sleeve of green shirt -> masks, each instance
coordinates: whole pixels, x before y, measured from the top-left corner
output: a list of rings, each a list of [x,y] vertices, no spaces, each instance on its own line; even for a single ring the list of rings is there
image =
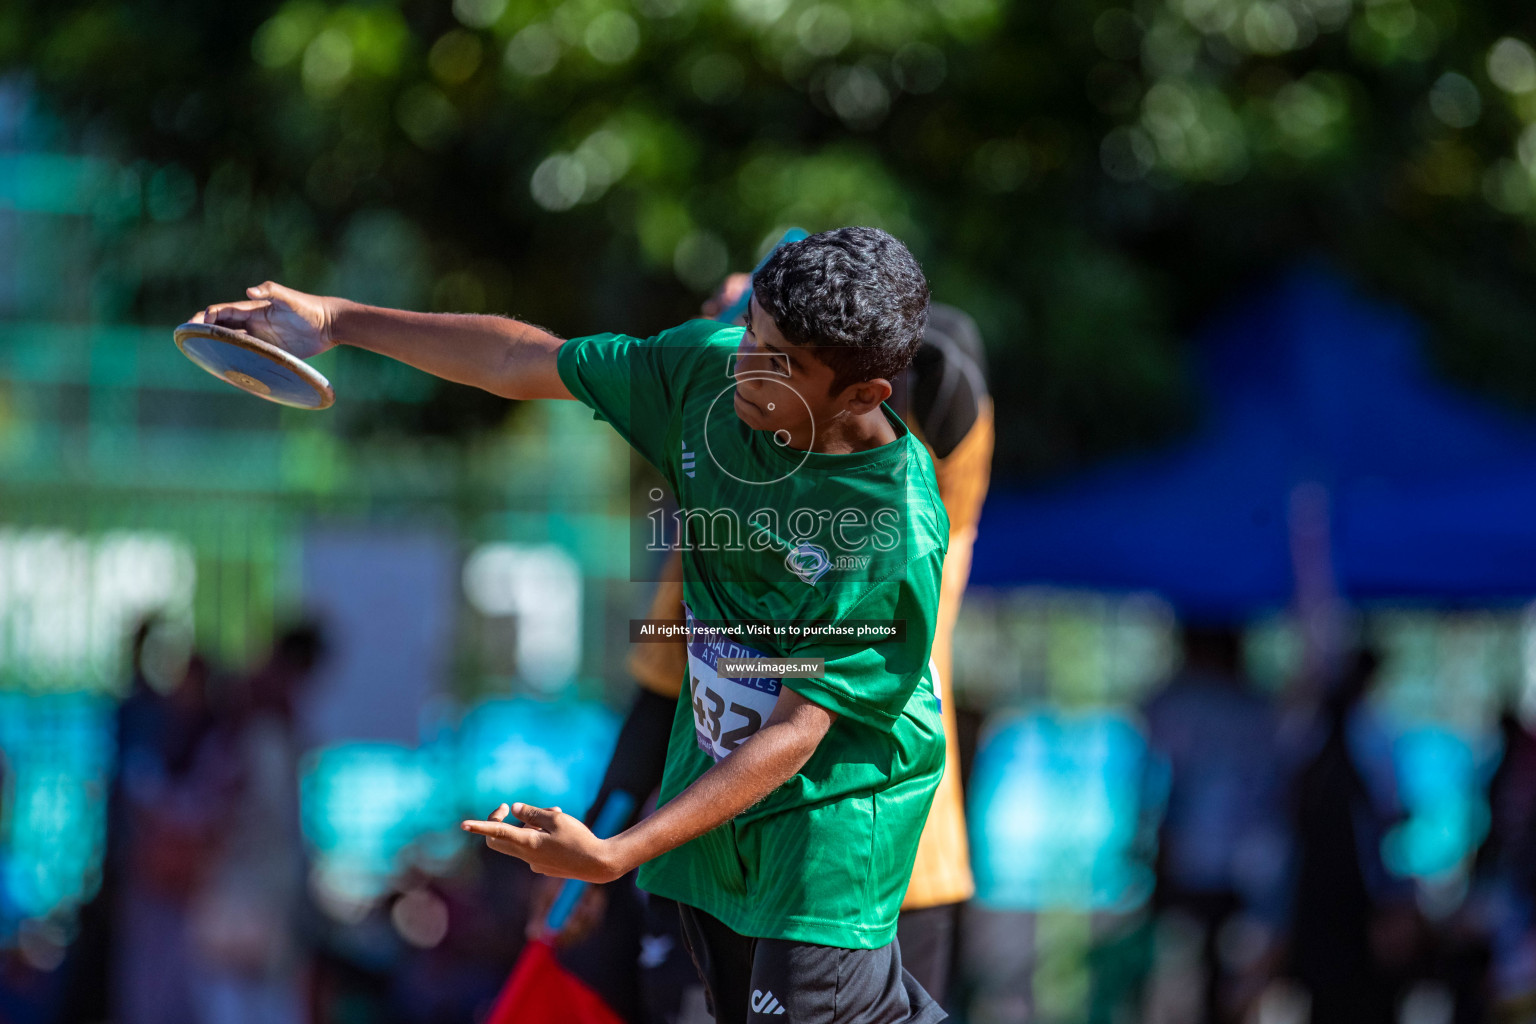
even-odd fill
[[[784,685],[814,703],[866,725],[888,733],[895,725],[925,670],[932,644],[938,593],[936,577],[909,564],[909,577],[901,582],[888,584],[878,599],[861,601],[843,619],[904,622],[904,638],[872,645],[855,643],[815,642],[794,649],[793,658],[824,658],[824,674],[814,678],[785,678]]]
[[[647,339],[612,333],[567,340],[558,351],[557,366],[561,379],[579,401],[593,409],[597,417],[606,420],[643,457],[665,473],[666,444],[670,429],[679,412],[680,398],[695,364],[708,349],[707,339],[727,326],[714,321],[695,320]]]

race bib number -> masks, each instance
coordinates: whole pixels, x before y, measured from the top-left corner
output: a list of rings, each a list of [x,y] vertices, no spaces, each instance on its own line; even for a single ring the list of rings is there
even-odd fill
[[[722,678],[716,669],[720,658],[765,658],[761,652],[719,634],[698,630],[692,611],[685,606],[688,635],[688,663],[692,705],[698,746],[716,762],[727,756],[749,737],[759,730],[776,705],[782,683],[779,678]]]

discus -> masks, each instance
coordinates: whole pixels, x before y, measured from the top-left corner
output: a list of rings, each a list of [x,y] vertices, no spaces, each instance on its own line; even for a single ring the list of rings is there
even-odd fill
[[[173,335],[176,345],[187,358],[212,375],[250,394],[280,404],[300,409],[317,410],[328,408],[335,400],[334,390],[326,378],[307,363],[274,345],[245,332],[220,325],[189,322],[176,327]]]

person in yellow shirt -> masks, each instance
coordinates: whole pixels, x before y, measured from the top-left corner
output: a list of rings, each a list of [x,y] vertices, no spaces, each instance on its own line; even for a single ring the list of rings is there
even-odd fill
[[[959,908],[974,892],[960,783],[952,675],[953,633],[968,576],[980,512],[989,484],[994,438],[992,401],[987,388],[982,340],[973,318],[956,308],[933,303],[921,347],[890,401],[932,454],[940,496],[950,519],[949,549],[945,559],[932,658],[936,667],[947,742],[947,764],[924,830],[898,926],[902,965],[942,1004],[948,986]],[[686,644],[680,640],[634,644],[627,667],[641,689],[624,723],[602,785],[592,805],[595,812],[615,789],[627,791],[642,805],[659,784],[667,742],[686,669]],[[677,912],[648,896],[639,954],[643,1013],[658,1024],[690,1024],[701,1020],[702,996],[689,992],[699,984],[677,934]],[[681,561],[674,552],[665,564],[647,616],[651,621],[683,623]],[[574,944],[596,924],[602,912],[598,896],[579,911],[560,938]],[[703,309],[710,316],[732,305],[749,282],[746,275],[735,275]],[[543,914],[535,913],[529,932],[540,932]]]

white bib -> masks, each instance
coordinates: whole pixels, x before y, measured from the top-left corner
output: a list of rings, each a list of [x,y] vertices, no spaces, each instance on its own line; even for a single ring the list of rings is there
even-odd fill
[[[716,632],[699,631],[691,609],[684,605],[688,635],[687,647],[690,689],[698,746],[717,762],[727,756],[759,729],[771,714],[777,702],[782,683],[781,678],[721,678],[717,670],[718,659],[763,658],[764,654]]]

